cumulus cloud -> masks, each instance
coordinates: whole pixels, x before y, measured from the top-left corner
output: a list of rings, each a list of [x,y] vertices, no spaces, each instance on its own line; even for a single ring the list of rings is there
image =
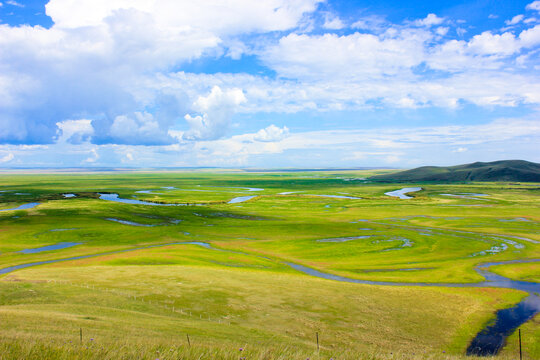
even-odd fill
[[[529,10],[535,10],[540,12],[540,1],[536,0],[538,1],[534,1],[526,6],[526,9]]]
[[[323,26],[323,28],[333,30],[338,30],[342,29],[346,26],[345,25],[340,18],[336,15],[331,13],[327,13],[325,16],[325,20]]]
[[[380,165],[380,162],[393,163],[409,159],[406,161],[418,161],[415,156],[426,156],[422,153],[433,153],[435,157],[431,161],[441,162],[440,156],[443,151],[454,156],[471,153],[469,147],[489,149],[499,147],[501,143],[525,144],[528,149],[534,148],[537,141],[540,137],[540,124],[536,121],[517,119],[500,119],[489,123],[477,125],[416,127],[412,128],[400,127],[381,129],[351,130],[326,130],[291,133],[279,140],[263,143],[252,141],[256,134],[245,134],[219,140],[194,143],[188,152],[196,155],[199,163],[216,166],[232,165],[241,166],[247,164],[251,158],[289,152],[311,154],[306,157],[300,157],[301,161],[297,166],[309,166],[306,162],[313,158],[313,153],[318,152],[324,157],[316,161],[325,161],[326,166],[336,166],[337,162],[352,165],[356,160],[369,161]]]
[[[146,135],[146,144],[161,143],[167,138],[166,130],[181,122],[186,112],[195,110],[187,107],[194,99],[186,98],[184,89],[175,89],[172,95],[167,89],[146,88],[147,78],[155,74],[167,73],[170,69],[202,57],[221,54],[229,44],[228,55],[238,59],[246,49],[233,37],[253,33],[283,31],[296,27],[307,14],[315,10],[320,0],[269,0],[259,1],[233,0],[216,7],[213,1],[141,0],[51,0],[45,7],[54,24],[49,30],[42,27],[0,25],[0,141],[11,143],[51,143],[56,137],[56,122],[77,118],[93,119],[94,139],[98,144],[116,141],[123,143],[127,141],[113,125],[128,118],[139,125],[139,139]],[[150,129],[155,123],[140,120],[135,113],[151,112],[160,131]],[[162,98],[169,98],[167,109],[162,111]]]
[[[85,119],[78,120],[66,120],[61,122],[57,122],[56,124],[58,128],[57,133],[57,138],[56,142],[60,143],[64,143],[79,144],[85,142],[89,142],[94,132],[91,122],[91,120]]]
[[[155,118],[153,114],[146,112],[133,112],[135,113],[119,115],[115,117],[109,131],[110,140],[108,142],[119,144],[144,144],[148,145],[167,144],[171,142],[172,140],[167,133],[167,129],[161,128],[159,123]]]
[[[64,28],[76,28],[99,25],[119,11],[129,9],[150,14],[159,27],[165,30],[188,31],[192,29],[202,29],[202,31],[228,35],[238,33],[276,31],[294,28],[304,15],[315,10],[317,5],[322,0],[267,0],[263,1],[233,0],[218,5],[213,1],[169,0],[157,0],[153,1],[141,0],[51,0],[46,6],[46,12],[53,20],[57,26]]]
[[[369,30],[376,31],[381,30],[384,26],[386,22],[382,17],[371,15],[373,16],[370,16],[364,17],[352,23],[350,27],[353,29]]]
[[[313,35],[305,35],[291,34],[280,39],[278,44],[267,49],[263,56],[265,62],[283,77],[305,79],[322,79],[379,77],[385,75],[393,75],[406,70],[421,63],[425,49],[424,43],[430,39],[433,35],[423,30],[406,29],[394,34],[385,34],[381,36],[370,34],[355,33],[348,35],[339,36],[335,34]]]
[[[449,31],[449,27],[438,27],[436,30],[436,34],[441,36],[445,36],[448,32]]]
[[[183,134],[183,139],[191,140],[215,139],[224,135],[228,129],[230,118],[239,105],[247,101],[245,96],[241,89],[235,88],[223,91],[219,86],[214,86],[211,91],[207,96],[201,96],[194,102],[193,107],[201,115],[192,116],[186,113],[185,118],[191,128]]]
[[[274,113],[322,112],[390,108],[411,109],[433,107],[458,109],[467,103],[482,107],[540,105],[540,80],[537,72],[526,70],[540,68],[536,54],[540,43],[540,26],[529,25],[523,16],[508,20],[520,25],[521,31],[498,29],[477,33],[474,27],[468,27],[471,37],[462,38],[466,30],[457,21],[430,14],[422,19],[392,23],[382,17],[370,16],[358,18],[342,36],[328,30],[339,30],[345,25],[340,16],[318,8],[319,0],[233,0],[222,3],[216,12],[215,1],[161,0],[50,0],[46,9],[54,24],[49,30],[42,27],[0,25],[0,142],[6,144],[52,144],[67,149],[78,144],[82,150],[73,157],[102,165],[108,158],[125,161],[145,161],[144,150],[133,151],[134,146],[146,146],[151,151],[199,151],[204,159],[211,146],[223,145],[221,153],[215,148],[216,160],[237,152],[244,160],[253,154],[280,153],[296,138],[287,128],[261,123],[257,132],[237,138],[226,138],[231,120],[236,113],[248,114],[255,121],[259,120],[255,114]],[[246,70],[251,73],[183,72],[184,66],[223,61],[234,65],[250,56]],[[376,138],[370,145],[396,145],[369,133]],[[534,1],[526,9],[538,10]],[[336,120],[336,128],[344,124]],[[256,71],[249,67],[256,62]]]
[[[521,14],[514,16],[512,19],[508,20],[505,21],[505,24],[508,25],[514,25],[519,23],[524,19],[524,15]]]
[[[415,21],[414,24],[418,26],[425,26],[429,27],[442,24],[445,20],[444,18],[439,18],[436,14],[430,13],[424,19],[420,19]]]
[[[472,53],[484,55],[493,54],[510,55],[515,53],[520,50],[520,45],[518,41],[512,33],[506,32],[500,35],[486,31],[479,35],[474,36],[471,41],[467,44],[468,48]]]
[[[0,163],[4,163],[9,162],[14,159],[14,157],[13,153],[9,153],[1,157],[0,158]]]
[[[265,128],[260,130],[254,135],[253,139],[257,141],[265,142],[269,142],[278,141],[284,138],[289,134],[289,130],[285,125],[282,129],[273,124]]]
[[[45,166],[72,165],[75,160],[80,164],[91,166],[116,166],[121,163],[152,167],[165,166],[244,166],[248,165],[265,167],[282,166],[306,167],[311,166],[380,166],[381,162],[389,162],[399,159],[399,166],[426,164],[443,164],[473,161],[487,161],[505,158],[525,158],[532,161],[540,161],[536,151],[540,136],[540,125],[535,117],[528,119],[501,119],[483,124],[471,125],[432,126],[418,127],[396,126],[378,129],[320,130],[313,131],[291,132],[282,137],[276,136],[273,141],[259,141],[255,139],[261,131],[225,137],[219,139],[179,143],[163,146],[119,145],[112,144],[96,145],[88,144],[76,145],[58,143],[46,146],[0,145],[0,154],[12,154],[18,163]],[[275,162],[276,154],[283,154],[279,161]]]
[[[519,38],[523,46],[528,48],[536,46],[540,43],[540,25],[536,25],[536,26],[530,29],[525,30],[520,33]]]

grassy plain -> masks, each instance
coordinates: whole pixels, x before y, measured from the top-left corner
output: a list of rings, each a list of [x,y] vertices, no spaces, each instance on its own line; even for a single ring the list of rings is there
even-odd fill
[[[375,172],[337,171],[271,173],[211,172],[0,175],[0,210],[14,208],[27,202],[41,203],[29,210],[0,211],[0,269],[20,264],[89,255],[104,255],[19,270],[0,277],[0,359],[77,358],[85,359],[154,358],[301,359],[310,358],[461,359],[469,341],[493,317],[496,310],[516,303],[526,294],[504,289],[392,287],[362,285],[325,280],[298,273],[283,263],[292,262],[334,274],[358,279],[409,282],[477,282],[483,279],[473,270],[476,264],[488,261],[540,258],[540,185],[521,183],[407,184],[424,188],[407,201],[383,195],[404,185],[380,184],[362,180]],[[495,266],[494,271],[514,279],[540,281],[537,263]],[[157,202],[202,205],[198,206],[157,206],[126,204],[100,200],[98,193],[117,193],[120,197]],[[534,341],[540,331],[537,320],[524,325],[526,357],[540,358],[540,350]],[[65,242],[81,243],[65,249],[28,254],[18,252]],[[135,250],[140,247],[181,242],[204,242],[219,250],[196,245],[181,244]],[[516,351],[512,336],[507,347],[497,358],[512,358]],[[226,203],[237,196],[256,196],[248,201],[235,204]],[[320,353],[316,352],[315,333],[320,335]],[[79,328],[84,330],[83,344],[79,344]],[[357,197],[362,199],[324,197],[320,195]],[[66,199],[67,192],[78,196]]]

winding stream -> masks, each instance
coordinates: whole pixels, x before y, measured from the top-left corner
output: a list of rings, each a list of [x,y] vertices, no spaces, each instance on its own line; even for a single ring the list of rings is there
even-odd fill
[[[373,281],[349,278],[319,271],[299,264],[289,263],[284,264],[300,272],[313,276],[329,280],[371,285],[388,286],[454,287],[458,288],[475,287],[494,287],[526,291],[530,295],[513,307],[497,311],[495,319],[476,335],[467,349],[467,355],[491,356],[497,354],[506,342],[506,338],[514,332],[517,328],[540,312],[540,283],[512,280],[489,271],[490,267],[499,265],[515,263],[540,262],[540,258],[527,260],[515,260],[500,262],[490,262],[477,265],[474,270],[486,280],[476,283],[420,283]],[[230,251],[214,248],[211,244],[202,242],[173,242],[175,243],[160,244],[101,253],[21,264],[0,269],[0,276],[14,271],[40,265],[76,260],[173,245],[197,245],[208,249],[222,251]],[[133,199],[120,198],[118,194],[106,194],[100,193],[100,199],[110,201],[138,205],[163,206],[178,206],[201,205],[205,204],[190,204],[158,203]],[[26,253],[37,253],[43,251],[56,250],[72,246],[79,245],[79,243],[60,243],[39,248],[22,250]],[[405,188],[385,193],[385,195],[397,197],[401,199],[412,199],[405,194],[422,190],[422,188],[416,188]],[[360,236],[317,240],[321,242],[340,242],[369,237],[370,236]],[[36,207],[40,203],[28,203],[9,209],[0,209],[0,211],[23,210]],[[240,203],[251,199],[256,196],[242,196],[231,199],[228,203],[233,204]],[[156,226],[136,223],[107,217],[108,220],[130,225],[145,226]],[[313,195],[312,196],[352,199],[361,199],[356,197],[335,195]],[[538,243],[538,241],[515,236],[501,235],[503,236]],[[264,190],[257,188],[242,188],[248,191],[259,191]],[[455,232],[464,233],[470,232],[456,230]],[[494,236],[502,236],[497,234],[486,234]],[[66,198],[73,194],[64,194]],[[478,196],[483,194],[473,194]]]
[[[120,198],[118,194],[114,193],[109,194],[101,193],[99,199],[109,201],[137,205],[162,206],[203,206],[208,204],[198,203],[190,203],[192,204],[184,203],[159,203],[155,202],[131,199]],[[229,204],[233,204],[245,202],[257,196],[242,196],[240,197],[236,197],[232,199],[227,202]],[[259,191],[257,190],[248,190],[251,191]]]
[[[386,192],[385,195],[393,197],[397,197],[401,199],[412,199],[412,197],[405,195],[408,193],[420,191],[423,189],[420,187],[413,187],[411,188],[404,188],[397,190],[389,192]]]
[[[15,208],[5,209],[0,209],[0,211],[6,211],[25,210],[33,208],[40,204],[41,203],[34,202],[33,203],[29,203],[21,205]]]
[[[470,344],[467,350],[468,355],[490,356],[498,353],[501,348],[505,345],[507,337],[514,332],[517,328],[540,312],[540,297],[536,294],[540,294],[540,283],[513,280],[489,271],[490,267],[499,265],[536,262],[540,262],[540,259],[529,259],[527,260],[517,260],[483,263],[476,266],[475,271],[486,279],[482,282],[476,283],[416,283],[373,281],[349,278],[320,271],[298,264],[286,262],[284,264],[300,272],[313,276],[329,280],[371,285],[386,286],[411,286],[434,287],[454,287],[458,288],[477,287],[494,287],[526,291],[530,295],[511,308],[497,311],[495,320],[477,334]],[[7,274],[14,271],[35,266],[60,262],[83,259],[146,249],[175,245],[196,245],[212,250],[229,251],[215,248],[211,244],[203,242],[173,242],[175,243],[159,244],[95,254],[85,255],[67,258],[42,261],[17,265],[0,269],[0,275]]]

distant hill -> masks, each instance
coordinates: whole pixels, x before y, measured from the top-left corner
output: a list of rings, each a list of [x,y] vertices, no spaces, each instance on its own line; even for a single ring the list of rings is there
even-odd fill
[[[501,160],[503,161],[485,162],[477,162],[469,164],[446,167],[426,166],[404,171],[370,177],[369,179],[374,181],[417,182],[431,181],[446,182],[481,181],[505,181],[528,182],[540,182],[540,164],[521,160]]]

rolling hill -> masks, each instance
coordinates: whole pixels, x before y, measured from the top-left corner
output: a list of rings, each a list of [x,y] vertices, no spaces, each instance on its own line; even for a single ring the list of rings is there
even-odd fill
[[[485,162],[477,162],[468,164],[446,167],[426,166],[404,171],[370,177],[370,180],[387,182],[391,181],[396,182],[422,182],[427,181],[450,182],[477,181],[506,181],[529,182],[540,182],[540,164],[521,160],[501,160],[503,161]]]

